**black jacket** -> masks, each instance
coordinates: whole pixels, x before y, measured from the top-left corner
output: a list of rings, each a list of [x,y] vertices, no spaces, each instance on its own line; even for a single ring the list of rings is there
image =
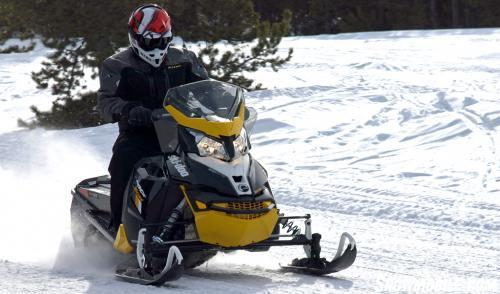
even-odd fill
[[[106,59],[103,63],[100,73],[100,88],[97,95],[97,109],[106,122],[118,122],[120,133],[134,131],[127,121],[127,115],[131,108],[140,105],[152,109],[161,108],[166,93],[169,88],[201,80],[208,79],[207,72],[199,61],[194,53],[188,50],[171,47],[168,51],[166,61],[158,68],[153,67],[142,60],[129,48]]]

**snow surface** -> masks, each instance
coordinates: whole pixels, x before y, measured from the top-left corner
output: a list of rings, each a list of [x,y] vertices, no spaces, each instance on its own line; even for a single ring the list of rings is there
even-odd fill
[[[359,255],[354,265],[341,273],[319,278],[280,272],[277,266],[303,254],[300,248],[274,248],[266,253],[240,252],[220,255],[174,282],[160,288],[135,285],[115,280],[112,273],[116,256],[107,248],[92,253],[74,249],[69,236],[69,217],[70,189],[81,179],[105,173],[117,130],[115,125],[66,131],[18,130],[15,119],[30,117],[28,105],[50,106],[49,90],[37,90],[29,72],[36,69],[49,51],[41,46],[31,53],[0,55],[0,197],[3,208],[0,214],[0,293],[161,293],[173,290],[183,293],[220,293],[323,293],[342,292],[365,293],[500,293],[500,29],[464,30],[380,32],[285,38],[281,47],[284,53],[289,46],[295,48],[294,59],[278,72],[262,71],[254,76],[270,89],[248,94],[247,103],[258,110],[259,118],[252,136],[253,153],[269,171],[271,184],[282,210],[289,214],[312,213],[313,229],[323,235],[323,255],[334,254],[340,234],[344,231],[352,233],[358,243]]]

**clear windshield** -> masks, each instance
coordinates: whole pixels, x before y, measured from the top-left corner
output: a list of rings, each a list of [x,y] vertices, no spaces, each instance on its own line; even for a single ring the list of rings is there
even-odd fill
[[[242,91],[240,87],[230,84],[212,80],[206,80],[171,88],[167,93],[164,102],[164,106],[171,105],[188,117],[193,118],[204,118],[210,121],[228,121],[233,119],[238,113],[239,106],[242,101]]]

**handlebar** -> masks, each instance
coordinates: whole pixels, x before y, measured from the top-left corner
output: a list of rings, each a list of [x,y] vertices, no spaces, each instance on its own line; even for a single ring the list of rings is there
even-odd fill
[[[153,122],[156,121],[160,120],[170,115],[165,109],[161,108],[157,108],[152,111],[152,118]]]

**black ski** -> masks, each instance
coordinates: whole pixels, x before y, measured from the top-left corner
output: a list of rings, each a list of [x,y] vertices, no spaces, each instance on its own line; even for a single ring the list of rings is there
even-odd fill
[[[116,277],[127,282],[139,284],[144,285],[149,285],[160,286],[167,282],[173,281],[179,279],[183,272],[183,265],[174,264],[170,269],[165,268],[162,272],[154,275],[149,273],[143,269],[139,268],[129,268],[125,269],[117,270],[115,274]]]
[[[321,235],[317,234],[313,234],[313,240],[311,257],[297,259],[299,258],[294,259],[290,265],[282,266],[280,264],[281,269],[286,272],[295,272],[316,275],[321,276],[341,271],[351,266],[355,261],[357,254],[357,249],[353,238],[349,234],[344,233],[341,238],[336,256],[329,262],[324,258],[320,258],[321,249],[319,246]],[[349,242],[344,252],[343,246],[347,239]]]
[[[139,239],[137,243],[137,256],[140,267],[127,267],[123,269],[117,269],[115,276],[118,278],[128,282],[146,285],[151,285],[160,286],[169,281],[173,281],[178,279],[181,277],[184,268],[182,264],[183,257],[179,249],[175,246],[171,246],[163,268],[155,264],[154,260],[150,260],[147,264],[145,260],[143,253],[144,236],[146,231],[144,228],[139,231]]]

